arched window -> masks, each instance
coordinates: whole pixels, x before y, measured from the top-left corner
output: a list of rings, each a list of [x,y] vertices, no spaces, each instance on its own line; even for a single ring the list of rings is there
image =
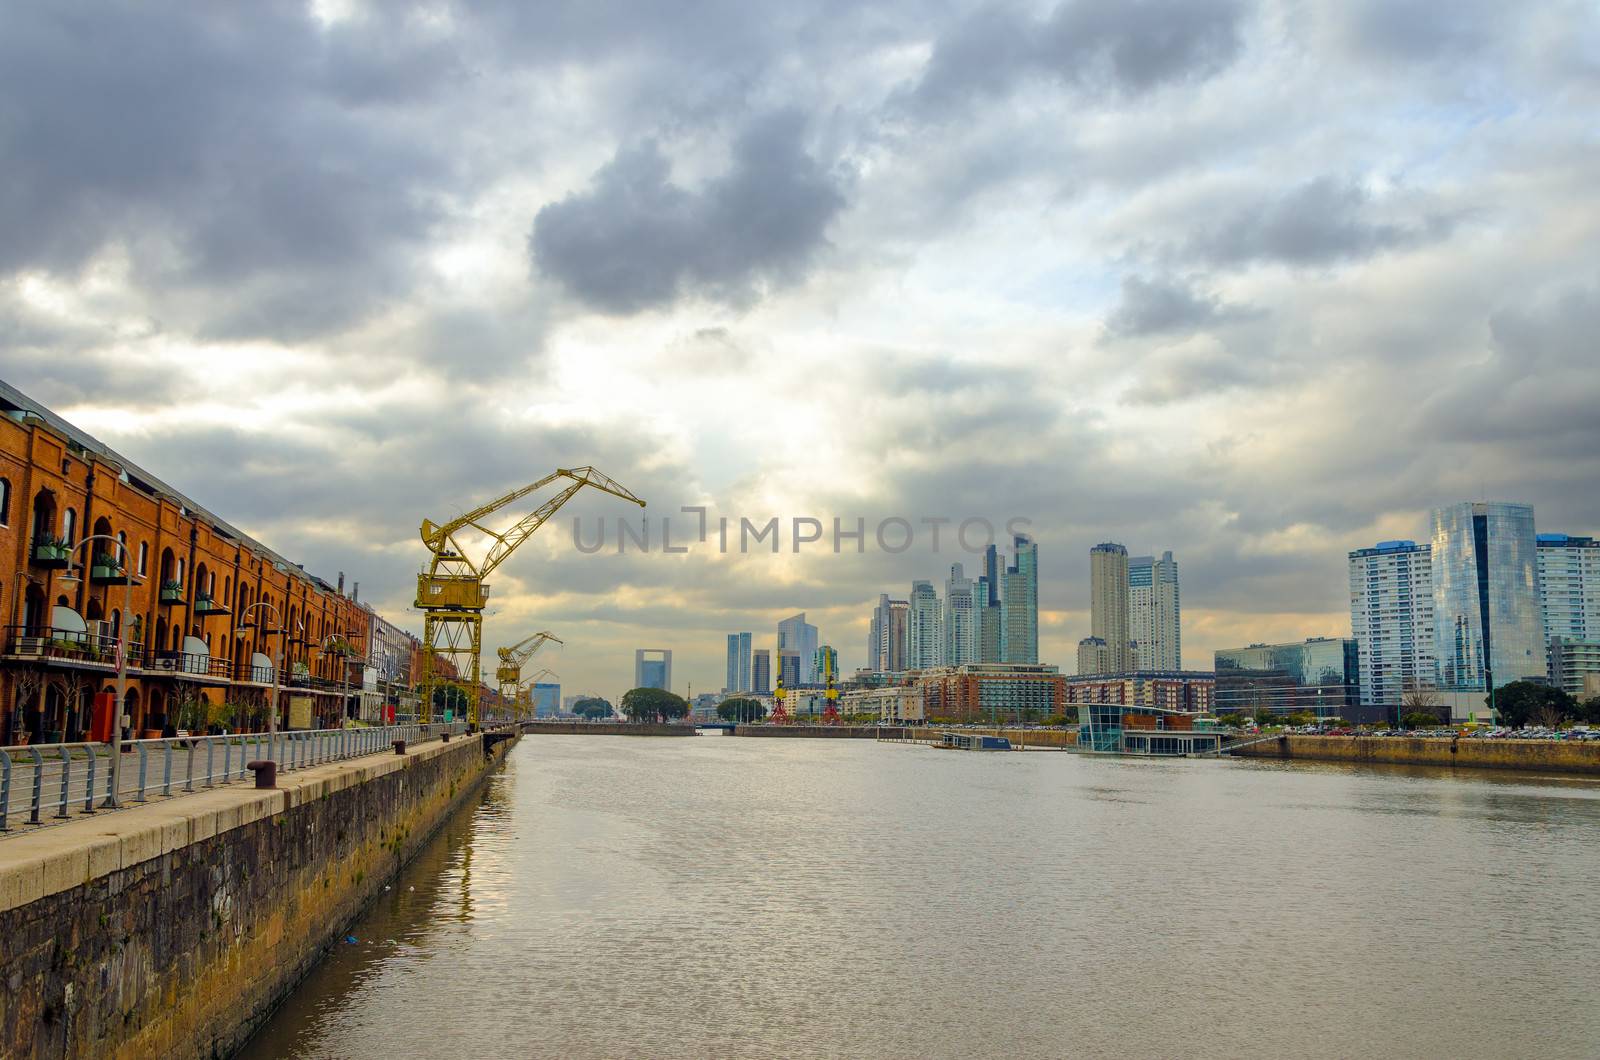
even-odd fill
[[[127,535],[125,531],[119,531],[116,535],[118,546],[116,559],[119,565],[126,569],[131,558],[127,544]]]
[[[138,549],[138,555],[137,568],[139,575],[143,576],[147,573],[147,569],[149,550],[148,542],[140,541]]]
[[[9,512],[11,496],[11,485],[8,479],[0,476],[0,525],[9,526]]]
[[[113,639],[120,639],[121,633],[121,619],[120,610],[113,609],[110,616],[111,632]]]
[[[69,546],[76,543],[76,520],[75,510],[71,508],[65,508],[62,519],[62,537]]]
[[[178,558],[176,562],[176,580],[181,587],[184,583],[185,569],[186,560],[182,558]]]

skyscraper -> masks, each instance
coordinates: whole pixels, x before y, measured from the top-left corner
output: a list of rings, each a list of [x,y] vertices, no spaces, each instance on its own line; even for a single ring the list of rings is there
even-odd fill
[[[791,689],[802,683],[803,670],[801,657],[799,651],[792,649],[779,649],[778,654],[779,674],[785,687]]]
[[[1104,655],[1106,670],[1101,672],[1124,673],[1134,669],[1129,634],[1129,566],[1126,547],[1115,543],[1102,543],[1091,548],[1091,636],[1104,641],[1106,648]]]
[[[1407,692],[1436,687],[1434,612],[1430,547],[1407,540],[1392,540],[1348,553],[1352,635],[1358,646],[1360,699],[1363,705],[1402,706]]]
[[[997,608],[1000,604],[1000,593],[1002,569],[998,547],[992,543],[985,547],[983,572],[981,578],[985,580],[988,590],[987,598],[981,602]]]
[[[830,674],[836,681],[839,676],[839,666],[837,650],[828,645],[820,645],[816,651],[813,666],[817,674],[817,682],[825,684]]]
[[[818,644],[818,628],[806,622],[805,612],[801,612],[779,623],[777,648],[781,651],[786,650],[795,652],[800,661],[799,682],[813,683],[817,680],[814,663],[815,654]]]
[[[1000,644],[1002,661],[1014,663],[1038,663],[1038,565],[1037,544],[1029,535],[1016,534],[1013,539],[1013,558],[1003,574],[1000,590]]]
[[[1000,605],[997,583],[991,583],[987,574],[977,580],[974,596],[977,603],[978,629],[978,662],[995,663],[1004,661],[1002,649],[1002,609]]]
[[[745,632],[728,634],[727,639],[726,683],[723,689],[729,693],[751,691],[751,680],[750,665],[752,645],[752,633]]]
[[[1177,564],[1171,552],[1167,550],[1159,560],[1148,555],[1128,559],[1129,623],[1134,669],[1145,671],[1181,669],[1181,618]]]
[[[907,628],[907,669],[918,670],[932,668],[943,664],[942,615],[938,596],[930,581],[918,580],[913,582],[909,600]]]
[[[1434,601],[1435,648],[1441,688],[1466,691],[1502,686],[1517,679],[1547,676],[1546,642],[1539,601],[1533,508],[1529,505],[1498,502],[1464,502],[1432,511],[1431,572]]]
[[[751,661],[751,687],[749,691],[755,694],[765,695],[772,692],[772,682],[771,655],[769,649],[760,649],[752,652]]]
[[[671,691],[671,676],[672,654],[671,650],[655,649],[637,649],[635,659],[635,671],[634,688],[654,688]]]
[[[950,576],[947,582],[942,621],[944,661],[946,665],[957,666],[979,661],[979,626],[978,603],[973,581],[965,577],[962,563],[952,564]]]
[[[887,594],[880,595],[869,624],[866,668],[883,672],[903,672],[906,667],[908,601],[890,600]]]
[[[1541,616],[1546,636],[1552,640],[1557,637],[1570,641],[1600,641],[1600,542],[1592,537],[1571,536],[1563,533],[1537,534],[1536,545]]]

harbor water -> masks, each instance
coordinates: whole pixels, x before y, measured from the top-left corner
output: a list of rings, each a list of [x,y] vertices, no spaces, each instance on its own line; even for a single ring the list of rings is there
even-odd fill
[[[1600,783],[1588,779],[1282,762],[1089,758],[1059,753],[963,753],[866,741],[529,736],[477,798],[454,817],[245,1049],[247,1058],[270,1057],[1232,1057],[1236,1056],[1589,1057],[1600,1055],[1600,918],[1592,908],[1600,871]]]

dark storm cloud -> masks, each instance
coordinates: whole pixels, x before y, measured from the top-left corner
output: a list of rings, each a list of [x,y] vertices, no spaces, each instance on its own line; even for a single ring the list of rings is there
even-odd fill
[[[611,162],[596,173],[589,189],[542,208],[535,219],[529,245],[536,266],[589,306],[609,313],[624,314],[664,306],[685,295],[736,303],[747,300],[758,286],[779,286],[800,280],[825,241],[826,227],[846,204],[841,179],[804,151],[804,121],[797,112],[784,111],[751,122],[735,141],[729,171],[693,191],[672,183],[669,162],[653,141],[620,150]]]
[[[1130,276],[1123,277],[1120,302],[1106,319],[1106,330],[1111,337],[1122,338],[1144,336],[1185,334],[1252,316],[1254,311],[1241,307],[1225,305],[1216,297],[1198,289],[1183,278]]]
[[[1136,95],[1165,85],[1209,77],[1229,65],[1240,52],[1244,6],[1232,0],[1143,0],[1114,4],[1067,0],[1041,21],[1005,5],[986,5],[940,35],[929,63],[911,97],[921,111],[940,111],[1008,93],[1026,78],[1044,78],[1075,87]]]
[[[334,96],[382,96],[380,71],[390,59],[403,64],[393,80],[415,84],[420,66],[377,27],[369,28],[363,64],[351,65],[348,45],[332,50],[300,4],[275,3],[131,8],[65,3],[13,7],[0,34],[0,156],[6,167],[0,190],[0,274],[32,269],[70,275],[101,249],[116,244],[131,254],[141,280],[174,312],[187,304],[207,334],[300,338],[351,322],[406,289],[411,262],[438,215],[423,187],[440,179],[445,166],[407,131],[363,115]]]
[[[1418,215],[1409,210],[1400,219],[1390,218],[1367,190],[1356,182],[1323,176],[1281,193],[1267,193],[1250,201],[1235,202],[1215,218],[1200,225],[1184,246],[1183,256],[1222,266],[1239,266],[1262,262],[1276,262],[1296,266],[1322,266],[1365,259],[1386,251],[1422,244],[1447,236],[1458,220],[1437,211]]]

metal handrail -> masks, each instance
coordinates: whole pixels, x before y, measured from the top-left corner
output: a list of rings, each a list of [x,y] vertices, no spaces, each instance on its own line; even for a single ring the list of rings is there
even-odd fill
[[[263,733],[182,736],[124,741],[124,753],[136,756],[136,769],[124,770],[123,795],[132,795],[131,804],[148,802],[153,797],[174,797],[193,791],[250,779],[247,763],[258,759],[275,760],[280,773],[390,751],[394,741],[403,740],[410,744],[467,732],[467,722],[456,722],[310,730],[285,730],[273,736]],[[53,808],[52,821],[96,812],[95,797],[110,795],[112,750],[109,744],[74,742],[0,747],[0,836],[13,830],[13,819],[25,813],[27,825],[43,825],[43,811]]]

